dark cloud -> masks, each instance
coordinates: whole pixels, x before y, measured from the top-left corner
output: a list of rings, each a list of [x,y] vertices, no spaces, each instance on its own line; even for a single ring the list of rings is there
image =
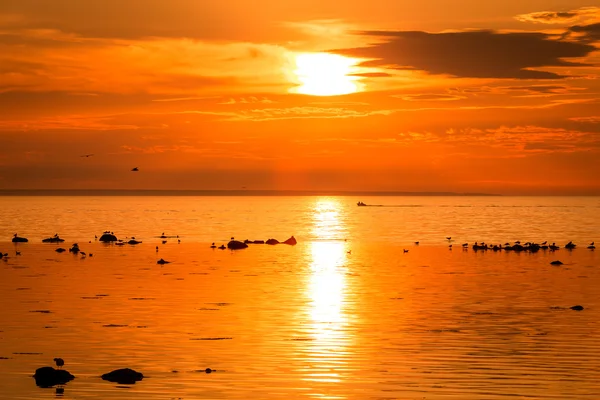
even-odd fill
[[[509,91],[523,91],[535,93],[548,94],[553,94],[564,93],[569,91],[569,87],[565,86],[555,85],[534,85],[532,86],[514,86],[503,88]]]
[[[431,33],[419,31],[364,31],[362,35],[386,38],[384,42],[365,47],[334,50],[332,52],[354,57],[373,59],[362,65],[373,67],[381,67],[404,70],[410,69],[422,70],[432,74],[446,74],[458,77],[488,78],[537,79],[554,79],[567,77],[553,72],[543,71],[534,68],[569,66],[574,67],[587,65],[582,63],[564,60],[567,58],[584,57],[597,48],[588,44],[556,39],[550,35],[542,33],[500,33],[493,31],[484,30],[441,33]]]
[[[576,25],[569,28],[569,33],[574,33],[578,35],[580,40],[587,43],[591,43],[596,41],[600,41],[600,23],[594,23],[596,24],[584,25]]]

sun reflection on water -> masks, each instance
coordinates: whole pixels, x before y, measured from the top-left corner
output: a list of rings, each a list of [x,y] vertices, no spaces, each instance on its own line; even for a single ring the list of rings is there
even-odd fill
[[[308,333],[311,339],[307,344],[307,360],[312,366],[305,379],[309,381],[328,383],[336,383],[341,381],[341,374],[344,370],[348,355],[347,347],[349,339],[347,331],[348,319],[345,308],[347,285],[346,279],[347,267],[347,255],[346,242],[331,240],[339,236],[339,231],[344,231],[339,215],[339,205],[336,201],[326,200],[320,200],[317,204],[313,215],[314,233],[316,237],[325,241],[316,241],[311,244],[310,251],[309,277],[307,281],[306,291],[309,302],[308,319]]]

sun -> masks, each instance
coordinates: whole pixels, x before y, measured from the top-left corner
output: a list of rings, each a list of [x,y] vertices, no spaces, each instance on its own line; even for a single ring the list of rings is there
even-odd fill
[[[334,54],[326,53],[300,53],[295,56],[295,68],[294,73],[300,85],[292,90],[293,92],[303,94],[319,96],[332,96],[353,93],[358,91],[358,77],[351,75],[353,67],[357,64],[358,60]]]

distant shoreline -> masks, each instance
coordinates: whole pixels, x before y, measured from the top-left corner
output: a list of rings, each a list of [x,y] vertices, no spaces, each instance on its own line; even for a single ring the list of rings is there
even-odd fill
[[[290,190],[90,190],[80,189],[76,190],[34,189],[30,190],[24,189],[5,189],[0,191],[0,196],[352,196],[357,197],[382,196],[483,196],[487,197],[494,196],[501,196],[500,194],[474,193],[436,192],[407,192],[385,191],[378,192],[370,191],[350,191]]]

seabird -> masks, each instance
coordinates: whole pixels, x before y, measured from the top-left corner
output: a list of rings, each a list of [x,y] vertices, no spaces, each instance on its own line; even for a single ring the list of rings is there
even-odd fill
[[[63,366],[64,366],[64,360],[61,358],[54,358],[55,363],[59,369],[60,368]]]

